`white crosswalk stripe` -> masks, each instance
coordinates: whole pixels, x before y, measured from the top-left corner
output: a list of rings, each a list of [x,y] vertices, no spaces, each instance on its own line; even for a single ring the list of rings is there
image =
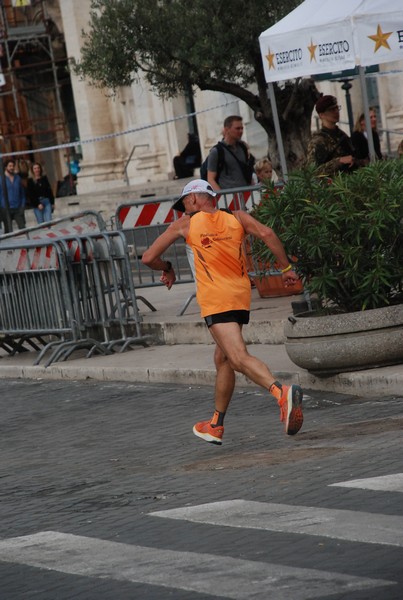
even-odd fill
[[[151,513],[155,516],[176,519],[180,519],[219,526],[226,526],[295,533],[328,537],[357,542],[383,544],[403,547],[403,517],[376,514],[376,520],[372,513],[343,510],[333,510],[314,507],[309,507],[247,501],[239,499],[155,512]]]
[[[399,492],[403,493],[403,473],[397,473],[397,474],[361,479],[352,480],[331,484],[330,487],[342,487],[364,489],[387,492]]]
[[[350,593],[356,590],[367,590],[395,583],[384,580],[365,578],[318,570],[297,568],[204,553],[182,552],[131,545],[62,533],[49,531],[0,541],[0,560],[70,574],[142,583],[203,593],[234,600],[250,600],[252,592],[254,598],[270,598],[277,600],[311,600],[331,595],[337,589],[339,593]]]
[[[250,600],[252,591],[255,599],[288,600],[306,600],[323,599],[336,593],[350,595],[353,591],[362,592],[372,598],[385,586],[396,586],[398,582],[371,576],[360,576],[324,570],[284,565],[210,553],[177,551],[115,542],[54,531],[45,531],[30,535],[0,540],[0,562],[18,564],[73,575],[123,581],[215,596],[235,600]],[[150,518],[164,518],[215,526],[277,532],[297,535],[326,537],[331,539],[403,548],[403,517],[357,511],[233,499],[148,513]],[[368,492],[403,492],[403,473],[337,482],[329,487],[357,488]]]

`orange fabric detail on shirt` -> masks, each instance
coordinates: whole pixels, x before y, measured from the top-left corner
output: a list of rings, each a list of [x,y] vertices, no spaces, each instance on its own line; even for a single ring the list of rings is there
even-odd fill
[[[190,220],[189,232],[186,241],[193,251],[195,265],[197,289],[197,300],[201,309],[201,317],[233,310],[250,310],[251,292],[251,286],[247,272],[243,246],[245,234],[243,227],[233,215],[220,210],[213,213],[199,212],[193,215]]]

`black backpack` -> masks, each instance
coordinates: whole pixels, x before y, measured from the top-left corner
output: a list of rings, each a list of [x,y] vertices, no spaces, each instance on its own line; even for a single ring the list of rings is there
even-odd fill
[[[219,178],[220,174],[225,167],[225,149],[233,154],[240,166],[244,176],[247,186],[251,183],[253,172],[254,157],[249,154],[247,146],[244,142],[240,141],[241,146],[245,154],[245,163],[239,161],[235,155],[221,142],[219,142],[213,147],[217,149],[218,158],[217,165],[217,181]],[[207,174],[208,156],[203,162],[200,168],[200,178],[207,181]]]

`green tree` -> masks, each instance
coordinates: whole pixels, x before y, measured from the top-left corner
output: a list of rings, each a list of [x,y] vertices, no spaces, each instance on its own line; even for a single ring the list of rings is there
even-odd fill
[[[268,151],[277,172],[281,172],[272,114],[258,40],[259,34],[279,20],[299,4],[299,0],[284,0],[280,3],[273,0],[214,0],[110,0],[92,0],[88,32],[84,32],[81,59],[74,67],[77,73],[98,87],[113,89],[133,83],[140,73],[145,76],[153,90],[163,98],[174,97],[190,88],[229,93],[245,102],[252,110],[256,119],[268,134]],[[288,168],[292,170],[300,165],[304,158],[310,131],[312,109],[318,93],[311,79],[298,79],[276,86],[276,97]]]

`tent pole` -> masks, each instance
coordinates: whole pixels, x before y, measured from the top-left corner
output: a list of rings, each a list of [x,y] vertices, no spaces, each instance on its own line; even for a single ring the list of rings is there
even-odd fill
[[[283,142],[280,125],[277,108],[273,83],[269,81],[268,86],[269,97],[272,111],[277,143],[278,148],[281,167],[282,169],[283,181],[287,183],[288,177],[287,165],[286,161]]]
[[[369,152],[371,162],[376,162],[377,158],[375,151],[372,131],[369,112],[369,104],[366,85],[365,72],[365,68],[359,64],[358,68],[363,101],[364,112]]]

